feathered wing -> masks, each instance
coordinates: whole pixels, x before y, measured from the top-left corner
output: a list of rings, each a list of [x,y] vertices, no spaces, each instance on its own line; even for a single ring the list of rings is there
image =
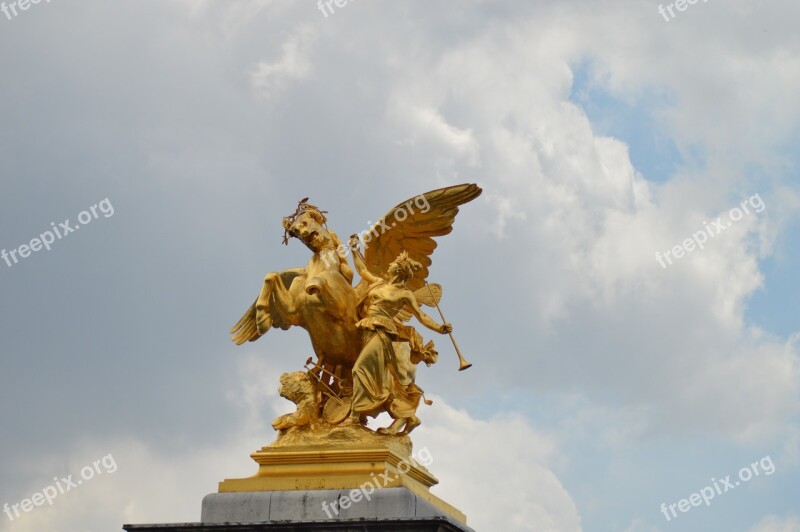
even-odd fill
[[[265,334],[273,326],[286,330],[291,324],[285,323],[282,319],[275,306],[274,296],[270,293],[269,298],[269,309],[262,323],[262,329],[259,333],[258,326],[256,303],[258,299],[252,304],[236,324],[231,329],[232,341],[238,345],[242,344],[249,341],[255,341]],[[280,273],[281,279],[287,289],[291,286],[293,279],[298,275],[298,271],[285,271]]]
[[[415,299],[417,300],[418,304],[433,307],[437,305],[441,301],[442,293],[442,286],[436,283],[432,283],[419,289],[414,292]]]
[[[417,289],[414,293],[415,298],[418,304],[433,307],[437,305],[441,299],[442,295],[442,289],[440,285],[435,283],[425,285],[421,288]],[[410,320],[413,314],[407,304],[396,316],[401,322],[406,322]]]
[[[422,194],[397,205],[382,217],[386,228],[377,223],[373,226],[371,238],[365,245],[365,261],[369,270],[375,274],[385,278],[390,264],[404,249],[410,257],[424,266],[407,284],[408,289],[415,290],[423,287],[428,274],[428,268],[431,264],[431,256],[437,245],[434,237],[446,235],[450,233],[460,205],[470,202],[481,194],[482,189],[475,184],[464,184],[435,190]],[[429,205],[425,212],[421,210],[425,205]]]

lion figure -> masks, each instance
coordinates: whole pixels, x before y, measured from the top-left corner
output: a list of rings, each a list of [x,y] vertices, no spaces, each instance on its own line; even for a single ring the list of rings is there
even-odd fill
[[[307,373],[300,371],[283,374],[280,379],[281,386],[278,394],[296,404],[297,408],[296,412],[283,415],[273,421],[272,426],[277,432],[294,428],[298,428],[317,423],[319,406],[316,387]]]

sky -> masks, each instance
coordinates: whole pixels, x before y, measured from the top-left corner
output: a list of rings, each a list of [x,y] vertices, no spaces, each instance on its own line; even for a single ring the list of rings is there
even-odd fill
[[[201,500],[222,480],[254,474],[250,453],[274,440],[271,419],[293,407],[276,393],[280,374],[301,369],[312,348],[303,330],[272,331],[258,341],[237,348],[226,333],[257,295],[265,273],[305,265],[309,253],[297,240],[283,247],[281,220],[305,197],[328,212],[328,225],[341,236],[361,231],[398,202],[450,184],[479,183],[484,194],[460,210],[453,233],[439,240],[428,280],[444,285],[442,308],[472,369],[460,373],[454,349],[438,337],[439,363],[418,372],[418,381],[435,403],[418,411],[423,423],[412,435],[416,448],[428,448],[439,484],[432,491],[464,512],[476,531],[668,531],[800,532],[800,304],[800,190],[798,183],[800,124],[800,4],[788,0],[667,2],[604,0],[345,1],[322,8],[312,0],[55,0],[23,5],[0,11],[0,248],[0,428],[0,505],[58,492],[28,511],[0,514],[0,532],[101,532],[134,523],[199,521]]]

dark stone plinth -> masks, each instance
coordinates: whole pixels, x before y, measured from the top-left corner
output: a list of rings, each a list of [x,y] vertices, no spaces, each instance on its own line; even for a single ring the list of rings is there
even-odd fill
[[[133,525],[124,525],[124,530],[131,532],[244,532],[268,531],[281,532],[306,531],[351,532],[474,532],[473,530],[416,494],[405,488],[382,488],[355,502],[346,503],[343,497],[357,490],[306,490],[261,492],[217,493],[206,496],[202,502],[201,523]]]
[[[411,518],[444,517],[456,518],[406,488],[383,488],[359,498],[357,502],[345,502],[344,496],[363,495],[359,490],[310,490],[221,493],[210,494],[203,499],[200,522],[207,524],[230,523],[252,523],[294,521],[298,522],[332,520],[373,519],[388,518],[392,519]]]
[[[259,523],[230,523],[210,524],[196,523],[149,525],[124,525],[124,530],[131,532],[258,532],[266,531],[279,532],[321,531],[332,532],[473,532],[471,529],[447,517],[437,517],[390,519],[358,519],[314,521],[275,521]]]

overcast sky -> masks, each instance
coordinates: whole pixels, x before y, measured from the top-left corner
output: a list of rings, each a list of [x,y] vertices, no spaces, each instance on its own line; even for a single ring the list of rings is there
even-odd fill
[[[460,373],[452,347],[439,337],[440,363],[419,371],[418,382],[435,400],[422,410],[414,445],[429,448],[439,496],[463,510],[477,531],[800,531],[800,322],[800,191],[798,184],[800,104],[800,5],[795,1],[713,0],[675,6],[654,1],[353,1],[320,10],[313,0],[53,0],[0,12],[0,247],[9,258],[0,258],[0,504],[15,504],[110,454],[116,465],[14,520],[0,513],[0,531],[106,532],[133,523],[198,521],[201,499],[224,478],[250,476],[256,467],[247,455],[275,438],[269,422],[293,406],[276,394],[280,373],[301,369],[312,348],[303,330],[273,331],[257,342],[236,348],[226,333],[255,297],[265,273],[303,265],[309,253],[297,240],[283,247],[281,221],[305,197],[329,212],[329,226],[342,236],[361,231],[399,201],[442,186],[476,181],[485,193],[459,213],[453,234],[439,240],[428,279],[444,285],[443,309],[472,368]],[[740,484],[697,506],[675,505],[728,477]],[[61,236],[37,252],[20,247],[59,227]]]

